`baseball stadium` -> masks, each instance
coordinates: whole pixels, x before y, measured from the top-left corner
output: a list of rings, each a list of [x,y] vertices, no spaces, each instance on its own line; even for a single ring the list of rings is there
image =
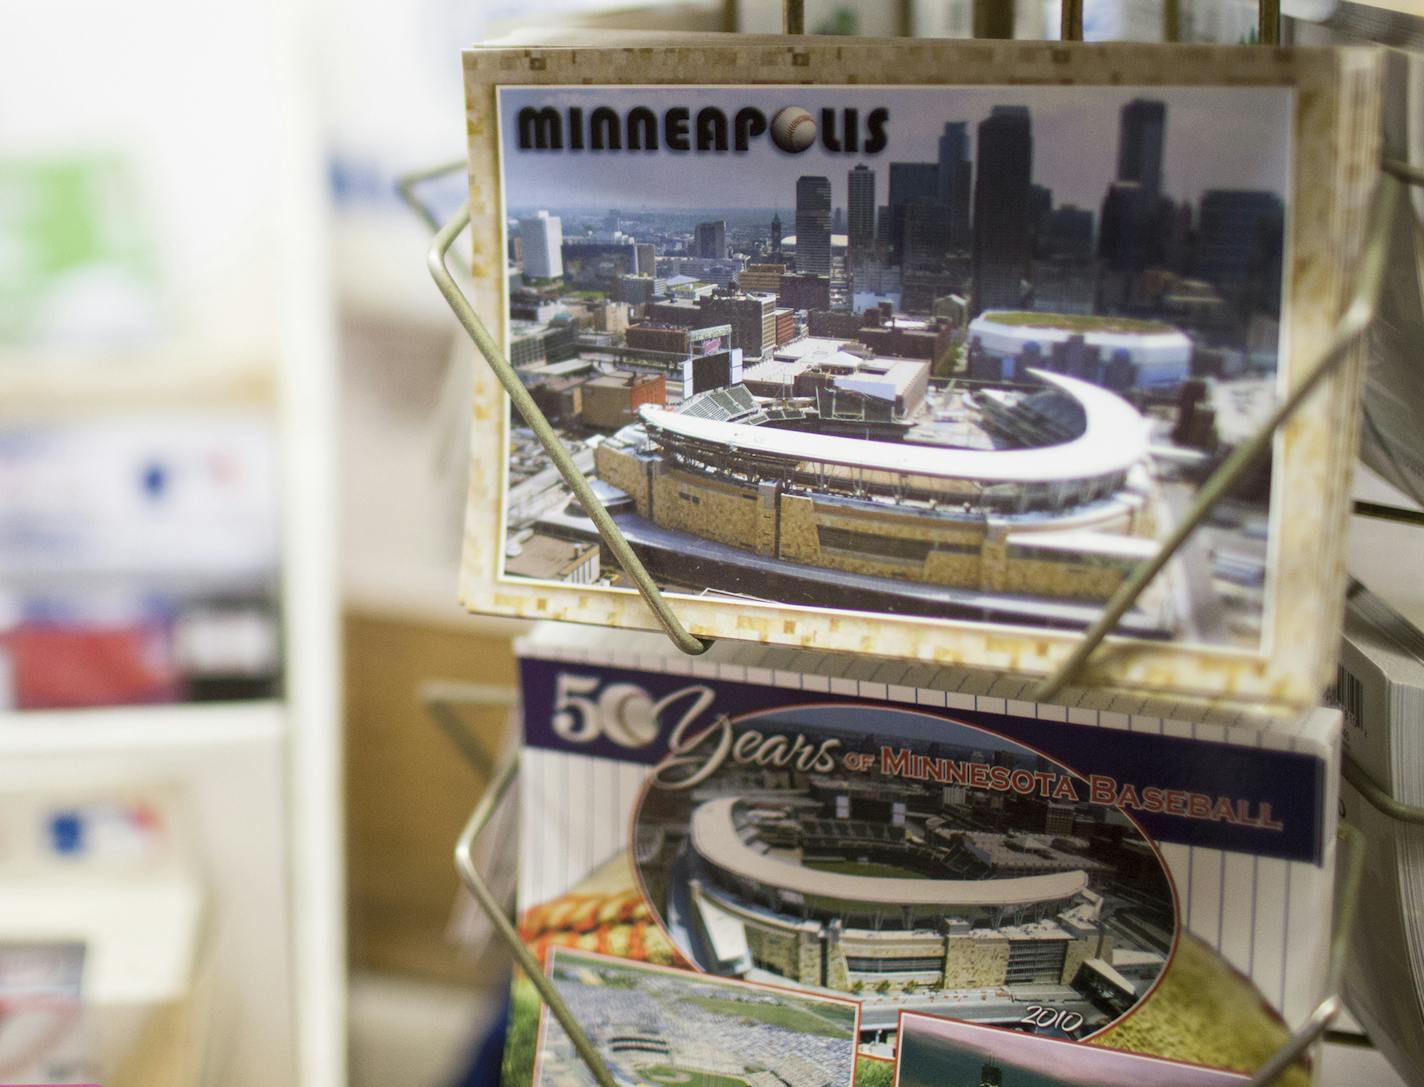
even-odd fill
[[[1107,866],[1056,848],[1039,837],[1004,835],[984,844],[935,828],[925,837],[912,836],[907,827],[857,819],[791,818],[791,811],[725,797],[703,803],[692,815],[691,845],[704,876],[692,890],[700,921],[722,971],[749,964],[806,985],[846,991],[889,978],[939,989],[977,988],[1011,983],[1069,984],[1085,962],[1111,960],[1112,938],[1099,921],[1100,898],[1090,892],[1089,873]],[[985,846],[1002,854],[1022,853],[1044,865],[1041,874],[978,878],[939,878],[939,873],[993,871],[994,865],[984,863]],[[786,844],[799,841],[800,862],[790,859]]]
[[[758,399],[742,385],[699,393],[674,409],[650,403],[638,408],[638,420],[605,439],[595,452],[596,475],[655,526],[755,553],[764,559],[924,585],[1084,602],[1105,601],[1137,564],[1153,553],[1158,513],[1147,466],[1149,432],[1143,416],[1120,396],[1097,385],[1058,373],[1034,370],[1035,392],[984,389],[962,395],[953,418],[921,424],[891,440],[864,440],[827,425],[829,415],[789,400]],[[975,446],[955,445],[968,433]]]

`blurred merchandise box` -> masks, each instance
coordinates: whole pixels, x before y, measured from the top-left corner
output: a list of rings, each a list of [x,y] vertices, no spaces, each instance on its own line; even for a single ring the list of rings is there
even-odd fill
[[[0,1081],[89,1081],[140,1087],[201,1083],[204,1022],[207,902],[179,796],[168,789],[152,788],[61,794],[37,791],[0,793],[0,1025],[15,1019],[19,1026],[0,1033]]]
[[[42,351],[104,349],[147,346],[156,340],[165,321],[156,249],[144,200],[131,163],[114,154],[82,153],[74,155],[0,159],[0,346]]]
[[[271,696],[280,666],[276,605],[279,544],[274,440],[270,423],[254,413],[122,417],[8,426],[0,430],[0,565],[9,575],[0,597],[0,710]]]
[[[15,577],[94,575],[180,579],[209,586],[250,584],[271,577],[279,558],[276,519],[277,482],[272,427],[260,416],[235,412],[185,416],[147,415],[5,427],[0,433],[0,562]]]
[[[0,942],[0,1081],[71,1082],[94,1078],[97,1071],[85,1030],[81,994],[84,960],[84,945],[58,940]]]

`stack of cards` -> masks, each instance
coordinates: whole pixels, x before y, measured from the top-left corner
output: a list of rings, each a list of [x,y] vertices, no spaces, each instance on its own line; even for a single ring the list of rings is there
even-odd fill
[[[1345,989],[1350,1008],[1399,1070],[1424,1068],[1424,838],[1424,828],[1398,822],[1372,806],[1348,783],[1341,787],[1345,817],[1364,834],[1369,849],[1354,940],[1345,975]],[[1329,695],[1344,711],[1344,748],[1364,772],[1388,795],[1409,806],[1424,806],[1424,751],[1419,724],[1424,717],[1424,635],[1362,586],[1356,586],[1349,601],[1337,683]]]

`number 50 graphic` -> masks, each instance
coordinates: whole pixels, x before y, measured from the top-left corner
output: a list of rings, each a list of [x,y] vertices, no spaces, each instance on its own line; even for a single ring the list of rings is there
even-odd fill
[[[626,749],[646,747],[658,738],[661,728],[660,714],[672,703],[692,696],[678,725],[697,717],[714,700],[712,689],[699,685],[682,688],[655,701],[645,689],[635,684],[623,682],[612,683],[600,689],[601,677],[560,673],[556,681],[554,711],[551,722],[554,732],[564,740],[575,743],[589,743],[603,736]]]

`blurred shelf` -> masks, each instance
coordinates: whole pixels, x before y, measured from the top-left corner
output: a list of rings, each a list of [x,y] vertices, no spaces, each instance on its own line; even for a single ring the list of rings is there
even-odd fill
[[[1363,583],[1415,625],[1424,625],[1424,549],[1419,548],[1420,528],[1409,524],[1356,515],[1350,519],[1346,563],[1349,574]],[[1419,509],[1407,496],[1360,464],[1357,468],[1352,494],[1355,499],[1408,509]]]
[[[1328,1043],[1321,1047],[1318,1059],[1317,1084],[1321,1087],[1407,1087],[1406,1082],[1376,1049],[1333,1043]]]
[[[269,740],[286,734],[286,711],[281,701],[255,700],[250,702],[202,703],[101,707],[60,710],[24,710],[0,712],[0,758],[29,755],[51,756],[59,754],[110,751],[144,752],[190,750],[250,740]]]
[[[1351,0],[1355,4],[1362,7],[1380,9],[1418,17],[1424,14],[1424,6],[1421,6],[1420,0]]]
[[[102,414],[115,411],[149,411],[169,409],[272,409],[276,402],[276,374],[272,364],[250,356],[220,357],[211,350],[167,348],[159,351],[127,354],[0,353],[0,419]]]
[[[513,637],[526,633],[533,625],[528,621],[505,617],[471,614],[460,605],[458,599],[458,573],[453,564],[382,561],[349,557],[343,565],[342,596],[344,609],[351,613],[436,626],[453,627],[468,633]]]

